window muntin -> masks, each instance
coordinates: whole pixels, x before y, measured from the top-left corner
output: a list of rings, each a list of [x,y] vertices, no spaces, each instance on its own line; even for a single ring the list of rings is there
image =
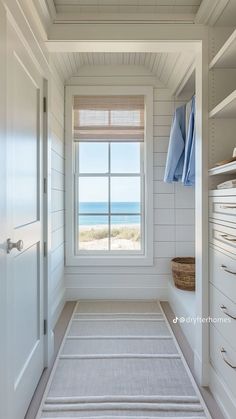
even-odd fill
[[[110,254],[119,253],[144,254],[144,185],[143,166],[144,116],[144,96],[73,96],[73,126],[75,193],[75,246],[76,254],[87,253],[103,253]]]
[[[142,163],[142,144],[138,143],[131,143],[132,146],[136,146],[140,150],[134,156],[132,155],[133,147],[131,147],[129,142],[123,144],[122,150],[127,159],[135,157],[139,161],[132,164],[133,170],[129,168],[129,172],[117,171],[119,163],[115,162],[114,172],[110,169],[112,168],[111,159],[111,150],[115,143],[103,143],[106,147],[101,148],[100,151],[104,167],[108,166],[108,171],[101,173],[92,172],[88,173],[81,172],[79,164],[80,160],[80,153],[84,155],[83,149],[88,144],[82,142],[75,145],[76,165],[75,176],[77,185],[75,209],[76,218],[75,222],[77,234],[75,236],[76,249],[78,254],[82,252],[108,252],[112,253],[117,252],[142,252],[144,244],[143,229],[142,198],[144,194],[143,187],[143,175],[141,171]],[[89,143],[93,145],[96,147],[97,143]],[[107,156],[108,163],[105,162]]]

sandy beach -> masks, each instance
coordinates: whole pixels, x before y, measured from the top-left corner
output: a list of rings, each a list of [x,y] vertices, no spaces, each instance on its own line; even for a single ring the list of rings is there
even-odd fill
[[[115,224],[111,226],[111,250],[140,250],[140,225],[136,224]],[[84,225],[79,227],[79,248],[82,250],[108,250],[108,227],[105,225],[94,225],[92,226]]]

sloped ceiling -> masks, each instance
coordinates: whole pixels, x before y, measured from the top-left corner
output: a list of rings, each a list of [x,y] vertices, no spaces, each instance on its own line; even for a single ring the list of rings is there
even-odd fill
[[[81,53],[73,52],[71,53],[54,53],[52,54],[55,66],[65,81],[76,75],[80,75],[84,68],[90,66],[115,66],[137,66],[145,68],[149,76],[155,76],[163,86],[172,88],[174,83],[177,82],[176,77],[181,75],[190,66],[193,61],[193,55],[184,53]],[[181,68],[181,72],[177,70]]]

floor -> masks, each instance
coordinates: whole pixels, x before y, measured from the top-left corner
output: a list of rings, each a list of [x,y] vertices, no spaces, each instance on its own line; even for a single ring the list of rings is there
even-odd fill
[[[52,368],[60,347],[62,341],[67,327],[73,312],[76,302],[67,302],[62,312],[54,330],[54,358],[52,364],[50,368],[46,368],[43,373],[40,380],[35,392],[33,398],[26,414],[25,419],[34,419],[39,409],[40,403],[46,387]]]
[[[175,317],[173,311],[172,311],[168,302],[162,302],[161,304],[164,311],[183,353],[188,364],[190,369],[194,376],[193,367],[193,354],[192,350],[187,341],[179,325],[172,322],[172,319]],[[76,302],[67,302],[62,312],[54,331],[55,341],[55,347],[54,360],[55,360],[68,324],[72,314]],[[24,419],[34,419],[38,411],[40,403],[42,397],[51,371],[52,367],[45,369],[42,375],[30,405],[27,413]],[[201,393],[211,414],[214,419],[225,419],[221,412],[215,400],[210,392],[208,388],[199,387]]]

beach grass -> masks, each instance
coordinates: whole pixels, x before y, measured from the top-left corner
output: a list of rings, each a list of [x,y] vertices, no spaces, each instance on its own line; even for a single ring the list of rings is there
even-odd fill
[[[118,226],[116,227],[111,228],[111,237],[117,239],[132,240],[130,241],[136,242],[140,241],[140,229],[137,227]],[[90,242],[96,240],[100,240],[108,238],[108,229],[106,228],[100,228],[98,229],[91,227],[88,229],[81,230],[79,235],[80,237],[80,242]]]

